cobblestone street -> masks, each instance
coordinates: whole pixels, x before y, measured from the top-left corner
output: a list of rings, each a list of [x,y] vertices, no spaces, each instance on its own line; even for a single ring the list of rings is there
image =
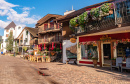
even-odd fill
[[[0,84],[47,84],[47,81],[42,77],[44,76],[39,75],[36,70],[32,67],[30,65],[31,62],[29,62],[20,58],[18,58],[10,56],[0,56]]]
[[[58,84],[56,83],[63,84],[130,84],[130,73],[124,71],[123,73],[119,72],[116,70],[111,71],[110,68],[94,68],[90,66],[80,66],[68,64],[58,63],[42,63],[30,62],[21,58],[17,57],[7,56],[0,56],[0,84]],[[42,71],[45,74],[51,75],[49,76],[42,76],[38,74],[38,69]]]

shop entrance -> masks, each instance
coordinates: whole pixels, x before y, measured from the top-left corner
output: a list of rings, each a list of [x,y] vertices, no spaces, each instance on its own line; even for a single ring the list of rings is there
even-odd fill
[[[103,56],[104,64],[103,62],[104,66],[106,65],[110,65],[111,63],[111,48],[110,44],[103,44]]]

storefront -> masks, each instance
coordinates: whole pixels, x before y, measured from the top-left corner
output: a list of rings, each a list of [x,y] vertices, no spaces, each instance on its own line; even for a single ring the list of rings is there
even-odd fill
[[[86,65],[87,64],[93,64],[92,57],[96,57],[97,55],[98,59],[98,65],[103,66],[110,66],[111,62],[111,60],[112,58],[123,57],[124,61],[126,57],[130,55],[129,53],[130,53],[129,51],[130,47],[130,26],[128,26],[123,28],[123,27],[110,30],[100,32],[91,34],[87,34],[82,36],[78,36],[77,39],[78,40],[77,47],[78,51],[77,49],[78,57],[77,55],[78,64]]]

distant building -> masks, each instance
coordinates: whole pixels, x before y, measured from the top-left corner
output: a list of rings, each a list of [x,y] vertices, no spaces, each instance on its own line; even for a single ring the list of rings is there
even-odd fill
[[[32,48],[33,46],[38,44],[38,29],[36,28],[25,27],[19,35],[15,40],[17,42],[18,52],[21,54],[23,54],[23,46],[27,47],[29,50],[31,45]]]
[[[1,45],[1,48],[4,54],[6,51],[6,43],[7,39],[9,36],[10,32],[13,32],[13,35],[14,39],[17,38],[17,37],[20,33],[22,30],[22,26],[18,25],[17,27],[16,24],[12,21],[9,25],[4,28],[4,36],[2,36],[3,41]],[[14,44],[16,43],[13,43],[13,46],[16,46]]]

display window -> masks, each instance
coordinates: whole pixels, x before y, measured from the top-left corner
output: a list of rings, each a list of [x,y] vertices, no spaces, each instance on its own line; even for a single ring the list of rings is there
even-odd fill
[[[90,45],[81,45],[81,59],[87,59],[92,60],[92,57],[97,57],[98,55],[97,48],[98,47],[92,44]]]

